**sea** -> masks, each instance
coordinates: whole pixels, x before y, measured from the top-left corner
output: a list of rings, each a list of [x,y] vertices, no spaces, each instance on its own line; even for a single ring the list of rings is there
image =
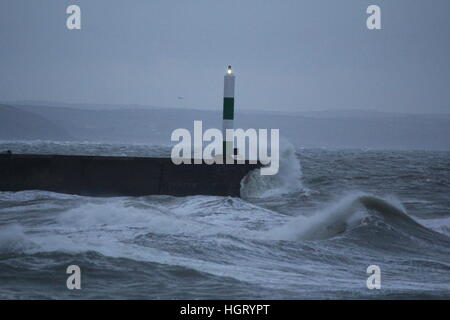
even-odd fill
[[[89,197],[36,190],[17,192],[0,192],[0,299],[450,299],[450,152],[373,150],[365,149],[296,148],[286,143],[280,151],[280,170],[276,176],[262,176],[258,170],[249,173],[241,182],[241,197],[201,196]],[[1,141],[0,149],[20,153],[135,156],[169,157],[171,146],[85,142]],[[68,290],[68,266],[79,266],[81,289]],[[373,287],[375,276],[380,286]]]

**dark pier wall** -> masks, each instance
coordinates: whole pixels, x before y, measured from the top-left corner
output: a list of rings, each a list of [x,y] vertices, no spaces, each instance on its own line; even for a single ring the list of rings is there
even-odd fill
[[[89,156],[35,155],[2,154],[0,158],[0,191],[44,190],[63,193],[93,196],[125,196],[164,195],[184,196],[189,195],[205,195],[240,196],[240,183],[243,177],[250,171],[259,167],[259,164],[210,165],[204,164],[192,165],[174,165],[169,158],[111,157]]]

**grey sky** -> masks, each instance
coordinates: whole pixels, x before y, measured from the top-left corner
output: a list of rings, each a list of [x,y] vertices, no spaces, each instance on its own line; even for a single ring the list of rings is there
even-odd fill
[[[416,112],[450,112],[450,37],[450,0],[419,1],[409,0],[336,1],[262,0],[193,1],[143,0],[45,0],[40,1],[2,0],[0,4],[0,100],[39,100],[84,103],[112,103],[212,109],[221,107],[223,75],[228,64],[232,64],[237,74],[236,108],[293,111],[336,109],[373,109],[383,111]],[[67,31],[65,8],[71,4],[79,4],[82,11],[82,31]],[[378,4],[382,10],[382,30],[370,31],[366,28],[366,9],[369,4]]]

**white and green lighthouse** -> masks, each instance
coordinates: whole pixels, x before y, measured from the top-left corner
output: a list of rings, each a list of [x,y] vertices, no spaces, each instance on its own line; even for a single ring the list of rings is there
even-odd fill
[[[223,139],[224,137],[223,146],[223,153],[226,158],[233,156],[234,152],[233,143],[234,137],[227,138],[226,133],[226,129],[234,129],[234,102],[235,80],[235,76],[232,70],[232,66],[228,66],[227,72],[224,78],[224,91],[223,114]]]

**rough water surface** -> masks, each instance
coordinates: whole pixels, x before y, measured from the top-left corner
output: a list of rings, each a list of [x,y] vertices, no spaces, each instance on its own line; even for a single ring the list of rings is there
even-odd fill
[[[34,299],[60,298],[65,299],[313,299],[450,298],[450,152],[301,149],[286,147],[281,153],[281,166],[278,176],[260,176],[257,171],[249,174],[241,183],[241,198],[202,196],[179,197],[163,196],[95,198],[61,194],[42,191],[0,192],[0,299]],[[39,153],[146,156],[169,156],[170,147],[158,146],[35,141],[31,142],[1,142],[0,150],[12,150],[16,153]],[[82,290],[71,291],[66,288],[66,267],[73,264],[80,266],[82,273]],[[382,274],[380,290],[367,290],[368,265],[379,265]]]

